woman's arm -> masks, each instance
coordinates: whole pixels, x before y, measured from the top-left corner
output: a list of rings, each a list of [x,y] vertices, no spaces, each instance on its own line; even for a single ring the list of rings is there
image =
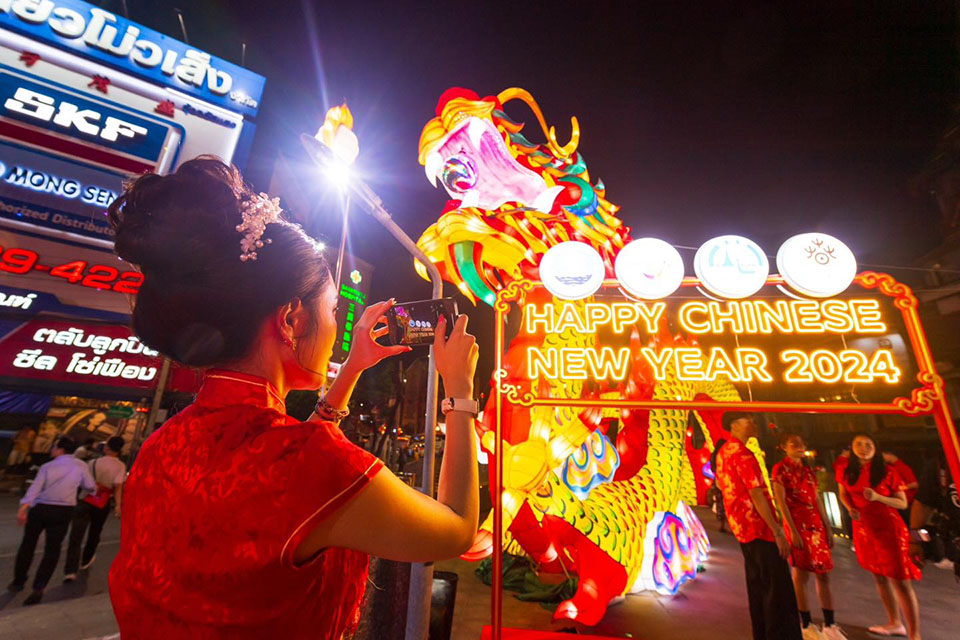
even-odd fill
[[[295,553],[295,561],[303,561],[328,546],[346,547],[393,560],[415,562],[455,557],[469,548],[476,532],[479,507],[478,469],[472,415],[454,410],[446,415],[446,443],[442,463],[437,501],[406,485],[387,469],[381,469],[355,498],[322,522],[310,533]],[[474,337],[466,333],[467,317],[460,316],[449,339],[444,341],[445,327],[442,321],[437,328],[434,349],[437,368],[443,379],[446,396],[472,398],[474,375],[478,353]]]
[[[377,343],[376,339],[387,333],[385,314],[395,301],[391,299],[368,306],[355,326],[355,334],[354,341],[347,358],[329,389],[324,396],[326,403],[336,409],[346,409],[361,373],[389,356],[411,351],[410,347],[401,345],[387,346]],[[315,413],[310,416],[310,420],[321,420]]]
[[[834,542],[834,536],[833,529],[826,515],[822,502],[819,490],[815,484],[814,489],[814,500],[818,514],[825,528],[828,546],[832,549]]]
[[[906,509],[908,505],[904,491],[897,491],[891,497],[883,496],[871,488],[864,489],[864,497],[868,500],[884,504],[894,509],[899,510]]]
[[[798,549],[803,549],[803,544],[802,539],[797,528],[790,512],[787,506],[785,487],[778,481],[772,482],[774,496],[778,507],[789,530],[791,535],[791,545]]]
[[[841,502],[847,510],[853,520],[859,520],[859,512],[853,504],[846,487],[842,484],[838,484],[839,496]]]

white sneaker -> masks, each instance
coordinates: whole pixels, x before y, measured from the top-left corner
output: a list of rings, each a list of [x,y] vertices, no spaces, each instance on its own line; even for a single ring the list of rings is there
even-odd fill
[[[63,580],[64,583],[72,582],[76,580],[77,578],[77,574],[75,573],[71,573],[69,574],[65,574]]]
[[[95,554],[89,561],[81,565],[80,568],[82,570],[86,570],[90,568],[94,562],[96,558]]]
[[[823,640],[824,637],[821,634],[819,628],[815,624],[811,623],[807,627],[802,629],[802,636],[803,640]]]
[[[937,569],[954,570],[954,564],[949,558],[945,558],[940,561],[933,564]]]
[[[824,626],[822,630],[822,635],[825,640],[848,640],[848,636],[844,632],[837,624],[834,624],[829,626]]]

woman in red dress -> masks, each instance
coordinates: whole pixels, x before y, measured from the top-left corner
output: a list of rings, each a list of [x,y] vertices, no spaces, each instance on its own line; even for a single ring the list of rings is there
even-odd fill
[[[869,435],[861,434],[854,437],[851,448],[853,455],[846,455],[836,466],[840,500],[848,510],[853,521],[853,540],[859,565],[873,574],[882,603],[888,616],[888,624],[869,627],[870,632],[882,636],[907,635],[910,640],[920,640],[918,601],[911,581],[920,579],[921,573],[909,557],[909,532],[898,511],[906,507],[904,484],[894,469],[886,465],[873,439]],[[898,612],[898,602],[905,626]]]
[[[824,616],[822,636],[828,640],[845,640],[847,636],[835,622],[833,601],[829,573],[833,568],[832,550],[834,542],[833,533],[818,497],[816,475],[804,462],[806,446],[802,437],[796,434],[787,434],[782,437],[780,447],[786,456],[773,467],[771,478],[775,497],[782,515],[791,546],[790,562],[793,567],[793,580],[805,637],[818,638],[822,635],[811,622],[810,608],[807,600],[806,589],[811,573],[815,575],[817,593]]]
[[[392,302],[373,304],[357,319],[352,348],[336,379],[307,423],[285,415],[284,398],[289,390],[322,388],[336,333],[336,294],[321,250],[299,227],[284,220],[277,202],[251,192],[237,170],[213,158],[197,158],[166,177],[150,174],[135,179],[109,209],[119,256],[139,266],[144,276],[133,313],[133,326],[143,342],[179,362],[206,370],[196,402],[169,420],[144,443],[126,484],[120,551],[110,570],[111,598],[123,640],[308,638],[339,640],[354,627],[366,577],[368,553],[400,561],[421,562],[456,556],[470,546],[477,526],[478,486],[472,415],[460,409],[446,415],[446,446],[436,501],[401,482],[373,456],[348,441],[337,427],[360,372],[386,357],[408,349],[376,344],[387,329],[378,326]],[[447,341],[441,324],[434,346],[437,365],[448,396],[470,399],[478,349],[461,315]]]

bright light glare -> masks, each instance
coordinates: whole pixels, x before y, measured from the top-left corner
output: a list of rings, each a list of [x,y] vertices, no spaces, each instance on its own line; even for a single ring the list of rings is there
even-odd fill
[[[340,162],[329,162],[325,168],[325,173],[327,177],[333,184],[339,188],[346,187],[351,177],[351,172],[349,166]]]
[[[316,245],[317,249],[320,253],[325,251],[327,247],[326,247],[325,243],[321,242],[317,242]]]

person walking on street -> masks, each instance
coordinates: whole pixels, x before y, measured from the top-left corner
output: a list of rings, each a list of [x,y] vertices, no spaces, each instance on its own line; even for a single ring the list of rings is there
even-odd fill
[[[750,616],[754,640],[803,640],[795,593],[786,559],[791,551],[783,529],[779,522],[758,460],[746,445],[748,439],[757,437],[757,427],[753,415],[747,412],[727,411],[722,418],[723,428],[729,431],[731,436],[718,452],[716,478],[722,493],[731,530],[740,543],[744,557]]]
[[[93,492],[97,486],[87,466],[72,455],[76,449],[75,441],[67,437],[59,437],[51,453],[52,460],[41,466],[36,478],[22,500],[18,515],[18,524],[25,527],[24,535],[16,556],[14,578],[7,589],[12,592],[19,592],[24,588],[40,533],[45,531],[45,545],[43,557],[35,575],[32,592],[25,601],[24,606],[40,603],[45,588],[57,565],[63,540],[66,535],[77,500],[78,489]]]
[[[125,444],[123,437],[115,436],[106,441],[105,456],[92,460],[87,463],[96,482],[97,488],[96,492],[85,497],[78,504],[73,516],[67,553],[64,570],[64,583],[76,580],[78,570],[89,568],[93,563],[103,527],[111,510],[111,503],[115,505],[113,510],[116,517],[120,516],[122,488],[126,475],[126,465],[118,458]],[[82,555],[81,564],[81,545],[89,526],[89,531]]]
[[[830,576],[833,565],[832,552],[834,537],[817,494],[817,481],[813,470],[804,463],[806,445],[802,437],[796,434],[786,434],[781,438],[780,448],[786,456],[772,468],[771,479],[775,497],[783,517],[791,545],[790,563],[793,567],[793,579],[805,639],[846,640],[847,636],[835,622]],[[811,621],[810,608],[805,594],[811,572],[815,576],[817,592],[823,613],[824,621],[822,632]]]
[[[873,438],[865,434],[858,434],[852,441],[852,456],[842,456],[837,465],[837,479],[840,499],[850,514],[853,524],[853,537],[858,563],[873,575],[882,602],[888,617],[888,624],[872,626],[868,629],[872,634],[880,636],[906,636],[911,640],[920,640],[919,617],[919,605],[911,581],[921,579],[921,573],[910,557],[908,529],[898,511],[907,507],[904,482],[895,469],[886,464]]]

